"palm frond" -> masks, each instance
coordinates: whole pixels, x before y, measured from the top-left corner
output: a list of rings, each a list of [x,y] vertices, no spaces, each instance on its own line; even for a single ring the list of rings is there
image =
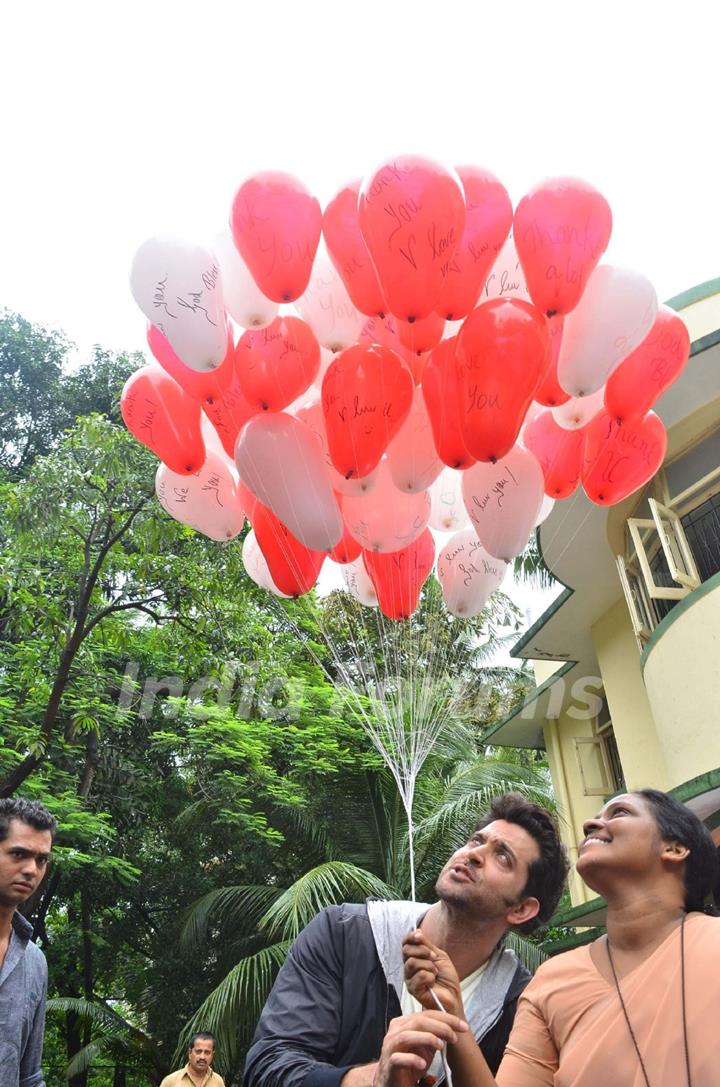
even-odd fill
[[[255,928],[259,918],[278,894],[279,888],[265,885],[239,885],[211,890],[194,902],[189,909],[180,936],[181,947],[186,949],[198,947],[206,941],[211,922],[220,927],[230,927],[238,930],[247,931]]]
[[[386,883],[374,874],[351,863],[338,861],[329,861],[312,869],[300,877],[275,900],[260,920],[259,928],[273,939],[293,940],[318,912],[329,905],[350,901],[360,901],[369,896],[387,899],[392,897],[393,891]]]
[[[284,961],[292,942],[287,940],[269,946],[239,961],[199,1007],[180,1035],[175,1056],[176,1063],[182,1060],[193,1033],[200,1030],[212,1033],[217,1038],[217,1055],[215,1066],[221,1074],[227,1076],[236,1065],[240,1045],[248,1042],[258,1017],[271,988],[278,970]]]

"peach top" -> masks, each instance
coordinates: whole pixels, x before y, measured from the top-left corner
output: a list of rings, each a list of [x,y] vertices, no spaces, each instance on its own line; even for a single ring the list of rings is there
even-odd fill
[[[500,1087],[645,1087],[645,1082],[614,985],[606,981],[593,964],[589,945],[559,955],[545,962],[520,997],[516,1018],[504,1057],[496,1077]],[[651,1087],[687,1087],[682,1021],[680,929],[674,930],[646,961],[620,979],[620,987]],[[720,1075],[720,919],[692,912],[685,922],[685,983],[687,1014],[687,1035],[692,1087],[719,1087]]]

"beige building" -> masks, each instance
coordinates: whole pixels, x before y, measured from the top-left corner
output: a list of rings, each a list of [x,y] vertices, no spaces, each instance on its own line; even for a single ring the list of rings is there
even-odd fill
[[[521,707],[485,735],[497,745],[546,749],[567,845],[574,860],[583,822],[618,790],[649,786],[670,791],[694,809],[712,830],[720,826],[720,278],[693,289],[666,303],[682,314],[692,341],[691,356],[682,375],[654,406],[668,430],[668,450],[663,467],[653,481],[617,507],[594,506],[581,490],[557,505],[538,530],[538,542],[547,568],[566,588],[514,647],[513,655],[533,661],[537,685]],[[572,923],[593,924],[602,920],[599,904],[577,876],[571,876]]]

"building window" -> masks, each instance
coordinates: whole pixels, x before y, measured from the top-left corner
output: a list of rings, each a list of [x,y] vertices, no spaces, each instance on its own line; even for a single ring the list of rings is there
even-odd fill
[[[720,432],[716,432],[665,472],[660,473],[651,486],[655,493],[640,507],[651,516],[629,518],[626,527],[626,552],[617,558],[618,571],[630,613],[635,636],[642,650],[655,628],[677,603],[702,583],[720,571],[720,469],[717,465],[673,497],[670,493],[672,483],[686,482],[693,469],[706,469],[709,458],[716,459]]]
[[[593,735],[588,737],[576,737],[574,741],[577,761],[580,771],[584,795],[608,797],[625,788],[624,776],[607,703],[603,699],[603,707],[593,726]]]

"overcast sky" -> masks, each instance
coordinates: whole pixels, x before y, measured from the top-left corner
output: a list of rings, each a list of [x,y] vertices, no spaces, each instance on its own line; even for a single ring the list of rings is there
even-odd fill
[[[143,347],[145,320],[128,293],[127,276],[133,253],[145,236],[166,231],[207,242],[226,223],[233,192],[255,169],[278,168],[296,174],[325,201],[349,178],[366,173],[388,155],[412,151],[452,163],[472,163],[490,168],[503,180],[515,202],[542,177],[565,173],[584,177],[605,192],[614,213],[614,235],[607,258],[648,274],[662,299],[720,273],[717,144],[717,76],[718,18],[705,3],[585,3],[386,0],[264,2],[62,2],[3,5],[3,30],[0,303],[36,321],[62,327],[84,352],[94,341],[114,349]]]

